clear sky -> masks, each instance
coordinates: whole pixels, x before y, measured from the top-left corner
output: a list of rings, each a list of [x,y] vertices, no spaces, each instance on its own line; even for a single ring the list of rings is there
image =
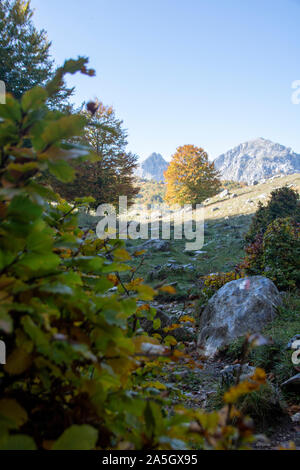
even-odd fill
[[[36,10],[34,20],[37,27],[46,29],[52,42],[52,53],[58,65],[68,58],[83,55],[90,57],[90,66],[96,69],[96,78],[78,77],[68,83],[76,85],[77,91],[74,99],[77,103],[97,97],[106,104],[114,106],[118,117],[122,118],[129,133],[129,148],[143,159],[153,152],[160,152],[168,161],[179,145],[190,144],[203,147],[212,159],[244,141],[262,136],[287,146],[300,153],[300,105],[291,104],[292,82],[300,79],[300,0],[32,0],[31,4]]]

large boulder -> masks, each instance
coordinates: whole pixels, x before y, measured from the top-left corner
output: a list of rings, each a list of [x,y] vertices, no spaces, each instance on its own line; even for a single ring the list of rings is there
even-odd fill
[[[221,348],[237,338],[246,334],[259,332],[265,327],[266,323],[274,319],[276,312],[276,308],[281,302],[281,297],[274,283],[268,279],[262,276],[254,276],[246,278],[232,281],[223,286],[209,301],[200,318],[198,342],[198,346],[205,355],[212,356]]]

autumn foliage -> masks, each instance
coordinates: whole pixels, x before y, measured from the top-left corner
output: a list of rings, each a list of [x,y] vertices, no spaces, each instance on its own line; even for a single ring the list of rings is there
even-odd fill
[[[131,257],[120,240],[99,240],[93,232],[79,230],[75,208],[89,203],[90,198],[78,200],[75,205],[69,204],[52,191],[39,183],[39,175],[45,170],[63,182],[75,176],[70,161],[94,158],[89,148],[70,143],[82,134],[86,122],[82,116],[65,115],[49,109],[46,104],[60,81],[60,75],[79,71],[90,74],[83,62],[69,60],[64,65],[47,88],[36,87],[26,92],[20,102],[8,94],[6,105],[0,108],[0,337],[7,347],[7,362],[0,370],[0,450],[149,449],[245,449],[253,442],[253,424],[234,405],[239,396],[258,389],[265,378],[256,374],[247,382],[228,391],[222,411],[209,413],[200,409],[193,410],[172,402],[173,386],[158,379],[167,365],[171,369],[178,363],[189,368],[202,367],[200,357],[191,358],[183,343],[178,345],[169,330],[165,338],[147,334],[141,327],[143,318],[153,322],[153,329],[159,328],[160,322],[155,317],[156,311],[149,304],[156,292],[132,271],[127,283],[120,273],[131,270],[127,263]],[[190,321],[190,317],[183,317],[181,321]]]
[[[178,204],[182,205],[187,204],[200,204],[207,198],[216,194],[221,185],[219,179],[219,175],[214,166],[214,162],[209,162],[207,153],[201,148],[196,147],[192,145],[185,145],[177,149],[168,168],[165,173],[165,178],[167,185],[167,190],[165,199],[168,204]]]

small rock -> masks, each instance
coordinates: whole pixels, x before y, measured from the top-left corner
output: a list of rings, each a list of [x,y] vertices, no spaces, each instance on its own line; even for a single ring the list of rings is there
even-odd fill
[[[291,417],[292,422],[296,423],[300,423],[300,412],[298,413],[297,413],[292,416]]]
[[[226,197],[230,194],[228,190],[226,189],[220,193],[218,194],[220,195],[218,195],[220,199],[223,199],[221,198]]]

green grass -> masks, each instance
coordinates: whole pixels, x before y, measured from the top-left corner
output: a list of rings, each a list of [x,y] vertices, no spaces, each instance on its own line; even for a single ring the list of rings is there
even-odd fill
[[[265,337],[271,340],[270,344],[258,347],[252,350],[249,355],[249,360],[254,366],[264,368],[266,372],[274,376],[273,381],[276,386],[280,386],[280,384],[297,373],[291,359],[292,351],[286,350],[286,346],[291,338],[300,332],[300,293],[288,293],[283,301],[283,305],[278,310],[277,318],[265,328],[262,333]],[[233,361],[241,356],[241,349],[243,338],[240,338],[232,343],[221,352],[229,359]],[[300,398],[294,394],[283,390],[283,394],[288,401],[300,402]]]

